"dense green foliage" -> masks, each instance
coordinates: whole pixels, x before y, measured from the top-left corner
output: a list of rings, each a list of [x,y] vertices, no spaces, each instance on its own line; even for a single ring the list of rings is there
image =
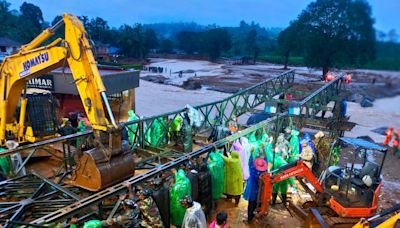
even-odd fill
[[[304,57],[304,63],[310,67],[322,67],[324,76],[327,73],[330,67],[343,67],[357,65],[363,65],[375,59],[375,31],[373,27],[374,20],[371,17],[372,12],[368,2],[361,0],[319,0],[310,3],[307,7],[291,25],[281,33],[279,38],[282,48],[288,58],[288,52],[295,50],[300,50]],[[297,42],[293,43],[292,37],[296,37]]]

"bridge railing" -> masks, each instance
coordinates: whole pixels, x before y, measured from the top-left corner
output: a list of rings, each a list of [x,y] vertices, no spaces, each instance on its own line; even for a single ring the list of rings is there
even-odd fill
[[[240,91],[224,99],[202,105],[194,106],[195,109],[199,111],[202,121],[200,126],[196,128],[196,131],[200,131],[212,127],[214,124],[214,119],[218,116],[222,122],[228,123],[234,116],[238,117],[264,103],[264,102],[285,91],[293,85],[294,81],[295,71],[291,70],[278,75],[272,78]],[[149,145],[155,147],[161,148],[168,142],[170,134],[169,130],[175,118],[183,118],[184,108],[171,112],[145,118],[124,123],[124,124],[128,131],[134,135],[132,144],[136,147],[144,147]],[[154,132],[158,132],[156,139],[150,137]]]

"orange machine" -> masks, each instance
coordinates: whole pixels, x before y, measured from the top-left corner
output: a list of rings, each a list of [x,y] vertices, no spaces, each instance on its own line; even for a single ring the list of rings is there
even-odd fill
[[[305,166],[301,160],[294,163],[291,163],[269,173],[265,173],[260,176],[260,194],[259,201],[261,201],[258,210],[259,214],[267,214],[272,194],[272,184],[294,177],[306,178],[315,188],[319,196],[318,204],[328,204],[333,211],[341,217],[350,217],[354,218],[365,217],[370,217],[376,213],[379,193],[382,186],[382,181],[380,175],[386,155],[387,149],[376,144],[357,138],[352,138],[342,137],[334,144],[346,147],[350,145],[356,149],[353,152],[354,156],[353,160],[344,168],[336,166],[331,166],[324,172],[322,180],[318,181],[311,171]],[[369,161],[367,154],[371,152],[378,152],[384,154],[380,166],[372,161]],[[357,163],[359,158],[361,158],[361,163]],[[326,200],[321,198],[327,196]]]

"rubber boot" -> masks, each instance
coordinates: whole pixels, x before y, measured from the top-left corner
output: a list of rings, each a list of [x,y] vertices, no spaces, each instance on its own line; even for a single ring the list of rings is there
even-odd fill
[[[287,194],[281,194],[282,202],[283,205],[286,206],[287,200]]]
[[[276,204],[276,200],[278,195],[278,193],[272,193],[272,205],[275,205]]]

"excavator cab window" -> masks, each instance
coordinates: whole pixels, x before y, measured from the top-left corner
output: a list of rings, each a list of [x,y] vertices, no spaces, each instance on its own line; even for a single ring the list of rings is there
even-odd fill
[[[32,127],[33,133],[36,136],[42,137],[56,134],[58,131],[58,125],[56,115],[56,98],[49,93],[45,94],[41,93],[35,94],[28,94],[27,96],[28,102],[26,116],[27,114],[27,123]]]

